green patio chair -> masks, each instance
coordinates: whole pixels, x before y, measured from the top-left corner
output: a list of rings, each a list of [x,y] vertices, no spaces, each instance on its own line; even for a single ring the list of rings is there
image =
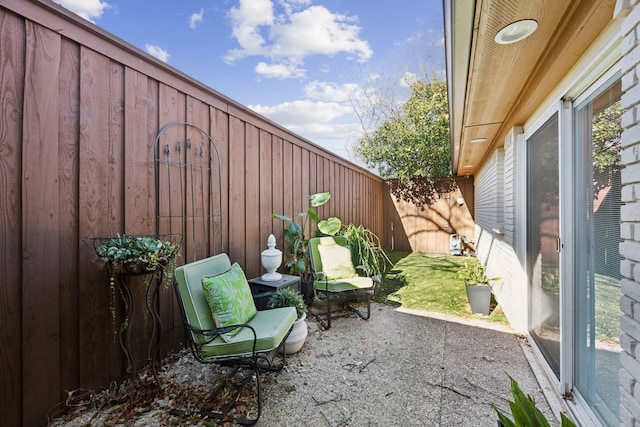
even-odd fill
[[[265,371],[277,371],[283,368],[286,362],[284,350],[284,343],[297,317],[295,308],[289,307],[257,311],[245,276],[237,263],[232,265],[227,255],[223,253],[176,268],[173,282],[186,327],[187,341],[196,360],[203,363],[213,363],[232,367],[231,375],[242,378],[235,394],[219,411],[200,411],[201,415],[230,421],[249,426],[259,420],[262,406],[260,374]],[[234,407],[236,399],[249,384],[256,384],[258,412],[256,417],[235,418],[229,411]],[[276,361],[279,352],[282,361]]]
[[[332,318],[344,316],[344,313],[337,315],[332,308],[332,303],[353,300],[360,300],[365,299],[367,304],[367,315],[352,307],[347,307],[348,310],[355,313],[364,320],[368,320],[370,316],[370,300],[374,290],[374,283],[368,272],[362,266],[354,267],[351,250],[345,237],[341,236],[319,237],[310,239],[308,245],[311,269],[313,276],[315,293],[325,297],[326,301],[326,312],[321,313],[311,312],[325,330],[330,328]],[[357,275],[356,268],[363,269],[363,275]]]

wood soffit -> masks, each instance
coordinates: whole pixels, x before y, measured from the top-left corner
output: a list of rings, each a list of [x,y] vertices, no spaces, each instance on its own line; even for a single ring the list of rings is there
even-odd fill
[[[581,1],[551,0],[478,0],[476,3],[466,85],[454,84],[454,90],[466,90],[463,117],[453,117],[453,121],[462,121],[459,135],[454,133],[454,174],[462,176],[475,174],[496,148],[503,146],[505,136],[513,126],[522,125],[576,62],[612,19],[615,0],[585,0]],[[509,24],[522,19],[535,19],[538,23],[538,29],[529,37],[513,44],[501,45],[494,42],[495,33]],[[474,138],[487,138],[485,143],[470,143]]]

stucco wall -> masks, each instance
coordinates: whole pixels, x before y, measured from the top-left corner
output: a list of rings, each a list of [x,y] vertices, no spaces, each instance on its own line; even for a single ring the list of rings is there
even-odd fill
[[[640,422],[640,345],[640,271],[640,116],[639,118],[640,88],[637,77],[640,72],[640,1],[619,1],[616,11],[619,15],[628,13],[623,23],[621,32],[623,37],[622,84],[623,94],[621,104],[623,110],[622,123],[623,130],[622,143],[622,161],[626,167],[622,172],[622,201],[624,205],[621,211],[621,234],[624,241],[620,246],[620,252],[623,258],[621,263],[622,291],[621,308],[624,314],[621,318],[622,333],[621,338],[622,353],[621,358],[622,367],[619,374],[621,406],[620,411],[622,423],[627,426],[637,426]],[[624,10],[625,5],[630,7]]]

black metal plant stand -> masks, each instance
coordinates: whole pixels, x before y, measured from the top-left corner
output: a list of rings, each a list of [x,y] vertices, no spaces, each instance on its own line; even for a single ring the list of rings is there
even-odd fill
[[[121,235],[109,237],[99,237],[93,238],[94,247],[99,260],[108,271],[111,284],[111,304],[112,316],[115,324],[115,293],[119,292],[124,302],[125,313],[118,330],[119,342],[127,361],[126,373],[136,379],[140,364],[149,364],[157,385],[161,385],[157,372],[160,363],[159,359],[163,327],[157,306],[160,286],[165,276],[171,274],[181,247],[182,235],[166,235],[143,236]],[[136,300],[135,296],[140,295],[142,290],[134,287],[144,281],[133,278],[145,278],[144,283],[145,308],[151,319],[151,330],[146,351],[146,358],[135,360],[132,342],[135,337],[138,309],[141,302]]]
[[[157,298],[159,287],[163,280],[164,274],[164,269],[156,269],[158,270],[138,273],[113,273],[113,276],[124,299],[126,312],[120,326],[119,341],[127,361],[127,367],[126,372],[136,378],[139,370],[136,365],[141,362],[148,363],[150,367],[157,385],[161,385],[157,372],[157,368],[160,364],[159,359],[159,353],[161,340],[162,322],[154,302]],[[132,350],[132,334],[137,317],[134,302],[134,294],[131,288],[132,277],[148,275],[149,279],[146,282],[146,288],[145,295],[147,312],[151,315],[152,321],[152,330],[148,343],[146,359],[136,361],[133,356]]]

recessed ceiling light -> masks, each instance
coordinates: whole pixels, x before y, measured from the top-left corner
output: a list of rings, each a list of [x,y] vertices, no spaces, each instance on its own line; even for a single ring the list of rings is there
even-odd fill
[[[538,25],[537,21],[530,19],[525,19],[509,24],[498,32],[495,37],[495,42],[499,44],[509,44],[517,42],[526,38],[532,34],[537,29]]]
[[[463,168],[473,168],[473,165],[469,164],[465,165],[464,164]]]
[[[470,140],[471,143],[479,143],[486,142],[487,139],[485,138],[475,138]]]

